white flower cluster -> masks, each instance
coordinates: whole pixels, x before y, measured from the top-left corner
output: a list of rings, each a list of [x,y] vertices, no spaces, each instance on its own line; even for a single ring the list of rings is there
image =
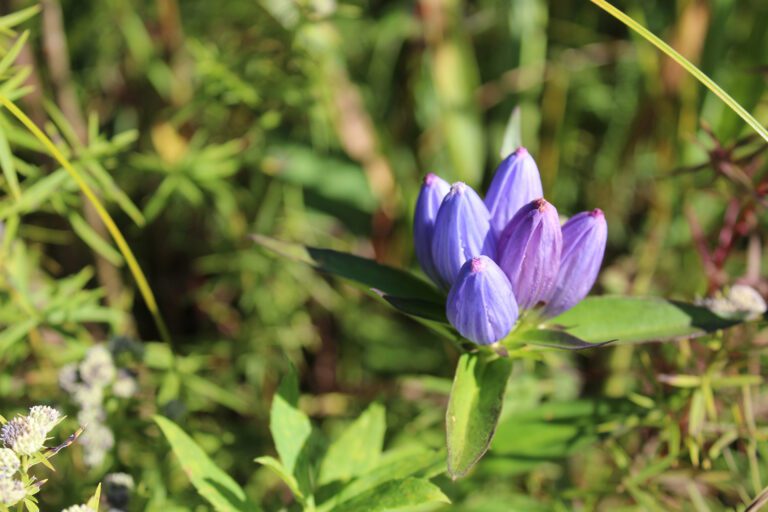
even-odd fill
[[[12,506],[22,500],[26,495],[26,490],[21,481],[13,479],[0,479],[0,504],[7,506]]]
[[[21,466],[20,456],[28,456],[36,453],[43,449],[48,434],[60,420],[61,416],[58,410],[47,406],[35,406],[30,409],[28,416],[18,416],[12,419],[0,428],[0,440],[4,446],[0,450],[0,505],[11,506],[22,500],[28,494],[22,482],[16,478]]]
[[[137,385],[133,376],[125,370],[116,368],[112,354],[105,345],[96,345],[89,349],[84,359],[78,364],[72,364],[62,367],[59,374],[59,385],[69,393],[80,409],[77,418],[79,423],[85,428],[80,440],[84,453],[84,461],[90,468],[102,464],[107,452],[114,447],[114,435],[106,423],[106,412],[103,405],[105,392],[111,385],[111,394],[120,398],[128,398],[137,392]]]
[[[96,512],[94,509],[86,505],[73,505],[61,511],[64,512]]]

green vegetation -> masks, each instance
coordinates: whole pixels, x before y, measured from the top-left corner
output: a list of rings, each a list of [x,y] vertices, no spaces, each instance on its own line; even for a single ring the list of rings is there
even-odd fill
[[[753,297],[740,284],[768,296],[766,244],[768,179],[766,164],[768,5],[762,0],[616,1],[627,19],[602,0],[230,0],[226,2],[166,0],[21,0],[1,4],[0,31],[0,410],[2,424],[42,403],[65,414],[45,446],[67,446],[54,457],[43,449],[19,474],[25,485],[46,480],[22,506],[55,512],[76,503],[127,511],[258,510],[368,511],[393,509],[490,511],[609,510],[758,510],[768,486],[768,390],[761,375],[768,336],[764,315],[748,315]],[[599,206],[608,222],[608,248],[593,296],[554,320],[514,331],[496,351],[477,351],[446,322],[443,295],[427,283],[414,256],[411,219],[421,180],[428,171],[485,191],[500,160],[521,143],[536,157],[547,197],[564,217]]]

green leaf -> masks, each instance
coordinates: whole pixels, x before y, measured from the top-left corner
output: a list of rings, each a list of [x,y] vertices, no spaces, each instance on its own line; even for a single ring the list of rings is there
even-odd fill
[[[497,425],[502,406],[504,394],[512,365],[510,359],[498,357],[494,354],[485,352],[465,353],[459,359],[449,401],[446,419],[448,458],[448,472],[454,479],[464,476],[479,460],[487,450]]]
[[[514,341],[522,341],[527,344],[560,349],[573,350],[579,350],[604,346],[614,340],[609,340],[598,343],[591,343],[583,340],[567,332],[551,329],[533,329],[524,331],[514,337]]]
[[[319,512],[325,512],[340,504],[389,481],[415,476],[427,478],[445,471],[445,456],[444,452],[425,449],[421,447],[406,447],[385,452],[382,456],[376,468],[351,481],[340,490],[332,489],[333,495],[318,507]]]
[[[272,457],[268,456],[263,456],[255,459],[255,462],[259,463],[271,469],[288,487],[297,499],[301,500],[305,499],[302,493],[297,481],[293,475],[287,471],[279,461]]]
[[[88,246],[114,266],[119,267],[123,265],[124,261],[122,256],[118,250],[114,249],[107,239],[102,238],[79,214],[72,212],[68,218],[73,230]]]
[[[311,473],[312,469],[311,459],[313,452],[313,433],[310,419],[298,408],[299,391],[296,373],[292,370],[282,381],[273,399],[270,416],[270,428],[281,463],[287,473],[291,474],[295,477],[302,495],[307,496],[311,495],[312,483]]]
[[[98,510],[99,505],[101,496],[101,483],[99,483],[94,493],[88,501],[86,505],[94,510]]]
[[[703,307],[655,298],[644,298],[609,296],[587,298],[572,309],[548,321],[549,326],[561,326],[571,335],[591,343],[599,343],[617,339],[616,343],[633,343],[703,335],[738,324],[738,320],[724,319]]]
[[[288,472],[293,474],[301,451],[311,435],[312,427],[309,419],[298,407],[298,400],[299,396],[297,375],[292,370],[282,381],[272,402],[270,420],[270,428],[281,462]]]
[[[406,314],[445,324],[449,324],[445,310],[445,305],[440,303],[419,299],[397,297],[392,295],[380,294],[383,299],[400,311]]]
[[[154,420],[158,425],[169,442],[185,473],[200,495],[204,498],[218,511],[224,512],[237,511],[247,512],[261,510],[258,506],[248,500],[242,488],[228,475],[222,471],[194,441],[183,430],[170,420],[161,416],[155,416]]]
[[[252,235],[253,239],[262,246],[278,254],[308,263],[320,271],[336,275],[360,284],[367,288],[377,290],[383,294],[403,298],[418,299],[439,304],[444,303],[444,298],[439,291],[421,279],[407,272],[381,264],[369,259],[328,249],[324,249],[283,242],[260,235]]]
[[[353,477],[358,476],[376,467],[382,452],[384,437],[386,426],[384,408],[378,404],[373,404],[364,412],[330,445],[321,464],[319,480],[320,485],[336,480],[346,481]]]
[[[331,512],[376,512],[408,507],[413,507],[428,503],[450,503],[450,501],[437,486],[426,480],[415,478],[407,478],[387,482],[333,508]]]

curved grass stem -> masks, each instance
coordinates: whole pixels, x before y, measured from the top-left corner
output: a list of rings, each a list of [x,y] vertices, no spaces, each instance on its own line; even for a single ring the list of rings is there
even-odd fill
[[[159,310],[155,297],[147,280],[131,249],[114,221],[91,187],[45,133],[20,109],[4,95],[0,94],[0,104],[15,116],[45,148],[51,156],[63,167],[76,183],[82,192],[91,203],[112,237],[125,260],[142,296],[144,301],[152,316],[163,341],[170,343],[171,337]]]
[[[606,0],[590,0],[601,8],[633,30],[680,65],[704,85],[747,123],[757,133],[768,142],[768,130],[734,99],[702,71],[678,52],[631,17],[614,6]]]

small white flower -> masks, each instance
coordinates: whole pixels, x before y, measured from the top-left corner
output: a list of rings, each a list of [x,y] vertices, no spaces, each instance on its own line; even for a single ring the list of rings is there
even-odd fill
[[[64,512],[96,512],[94,509],[86,505],[73,505],[61,511]]]
[[[6,446],[10,448],[19,455],[30,455],[40,450],[43,446],[45,442],[47,432],[39,427],[36,423],[29,421],[27,417],[19,416],[10,421],[0,429],[0,438]]]
[[[742,284],[736,284],[729,289],[726,294],[719,293],[713,298],[704,299],[698,302],[707,307],[716,314],[722,317],[735,319],[754,320],[762,316],[768,308],[765,301],[759,292],[750,286]]]
[[[20,460],[14,451],[8,448],[0,448],[0,479],[8,479],[15,475],[20,467]]]
[[[136,380],[129,372],[123,369],[119,369],[117,376],[112,386],[112,394],[119,398],[129,398],[136,394],[138,387]]]
[[[88,408],[101,407],[103,400],[103,388],[97,386],[79,385],[73,394],[74,401],[83,409]]]
[[[60,387],[65,391],[69,393],[74,393],[79,386],[78,369],[76,363],[70,363],[60,368],[58,376],[58,382]]]
[[[51,407],[38,405],[31,408],[30,409],[28,417],[29,421],[36,423],[41,429],[45,430],[46,434],[59,422],[61,415],[59,411]]]
[[[0,478],[0,504],[10,507],[22,500],[26,495],[26,491],[21,481],[5,478]]]
[[[108,427],[100,423],[94,423],[86,427],[80,438],[80,443],[83,447],[83,458],[87,466],[94,467],[101,465],[108,451],[114,447],[114,435]]]
[[[102,345],[96,345],[89,349],[84,360],[80,363],[79,368],[80,378],[86,383],[92,386],[100,387],[104,387],[110,384],[115,378],[116,371],[112,356],[108,349]]]

